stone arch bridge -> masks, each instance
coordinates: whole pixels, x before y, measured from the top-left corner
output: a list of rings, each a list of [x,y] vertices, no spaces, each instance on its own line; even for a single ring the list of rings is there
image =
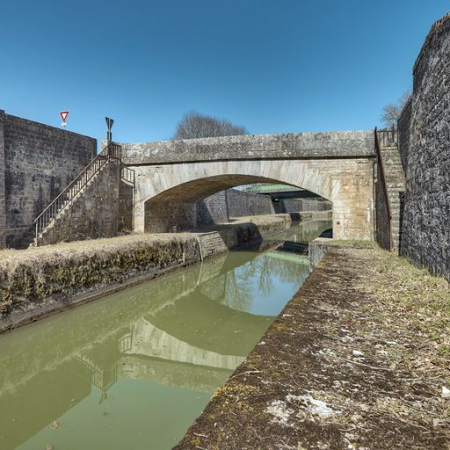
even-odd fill
[[[373,239],[375,230],[374,209],[374,176],[375,152],[373,131],[345,131],[341,132],[307,133],[212,138],[146,143],[122,143],[122,164],[134,173],[133,196],[130,221],[133,231],[162,232],[171,231],[177,226],[191,224],[193,204],[219,191],[244,184],[259,183],[281,183],[302,188],[315,193],[333,202],[333,224],[334,236],[338,239]]]

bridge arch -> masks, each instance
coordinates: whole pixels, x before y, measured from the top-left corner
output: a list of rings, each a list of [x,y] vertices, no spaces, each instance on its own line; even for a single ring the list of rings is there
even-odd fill
[[[219,191],[243,184],[258,183],[280,183],[302,188],[315,193],[333,202],[333,228],[336,238],[373,239],[373,164],[369,159],[356,159],[261,160],[211,161],[183,163],[175,164],[130,166],[136,173],[136,189],[133,215],[135,231],[146,231],[159,232],[168,231],[168,224],[184,219],[196,202]]]

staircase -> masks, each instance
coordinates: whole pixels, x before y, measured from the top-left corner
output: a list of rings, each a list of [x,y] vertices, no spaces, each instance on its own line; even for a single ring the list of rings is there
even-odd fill
[[[405,177],[398,146],[398,137],[397,130],[393,127],[392,129],[384,130],[376,130],[376,137],[377,153],[381,171],[381,180],[378,180],[384,185],[383,189],[387,195],[388,210],[390,214],[391,250],[398,250],[400,242],[401,228],[400,218],[401,212],[401,199],[405,189]]]
[[[121,147],[113,142],[103,149],[75,179],[50,203],[34,221],[35,225],[35,232],[34,245],[39,246],[42,242],[44,236],[48,229],[56,224],[59,218],[68,210],[72,207],[77,198],[83,195],[89,185],[94,182],[104,167],[113,162],[120,163],[121,157]]]

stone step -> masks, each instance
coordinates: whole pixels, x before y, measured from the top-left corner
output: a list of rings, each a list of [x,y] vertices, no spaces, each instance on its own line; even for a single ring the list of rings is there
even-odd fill
[[[384,171],[386,175],[389,174],[397,174],[402,175],[403,168],[400,166],[392,165],[388,163],[385,163],[384,167]]]
[[[402,169],[403,167],[401,163],[395,159],[389,158],[383,158],[383,164],[385,171],[389,168],[394,169]]]
[[[399,152],[397,147],[393,147],[387,148],[385,147],[381,149],[381,154],[383,161],[383,165],[386,183],[391,210],[391,222],[393,247],[398,250],[400,236],[401,232],[400,227],[400,207],[401,203],[400,198],[400,193],[405,191],[405,179],[403,167]]]
[[[400,191],[403,189],[404,189],[404,184],[403,180],[399,180],[395,179],[394,180],[390,180],[386,183],[389,189],[391,190],[395,190]]]
[[[57,225],[60,220],[62,220],[75,203],[77,203],[83,196],[85,192],[93,182],[95,182],[98,176],[108,164],[104,164],[89,180],[83,187],[82,184],[78,184],[77,190],[81,185],[82,187],[72,200],[70,200],[64,203],[57,213],[42,231],[38,236],[33,238],[34,246],[41,242],[44,237],[49,233],[51,229]]]

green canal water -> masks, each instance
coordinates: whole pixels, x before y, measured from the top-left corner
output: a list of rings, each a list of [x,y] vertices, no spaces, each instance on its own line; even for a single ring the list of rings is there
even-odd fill
[[[230,375],[257,343],[273,320],[301,286],[310,271],[307,259],[294,254],[277,251],[281,238],[296,241],[312,240],[330,225],[310,222],[293,228],[283,236],[276,236],[256,249],[230,253],[128,289],[97,301],[46,319],[0,337],[0,449],[43,450],[104,450],[171,449],[200,414],[214,392]]]

